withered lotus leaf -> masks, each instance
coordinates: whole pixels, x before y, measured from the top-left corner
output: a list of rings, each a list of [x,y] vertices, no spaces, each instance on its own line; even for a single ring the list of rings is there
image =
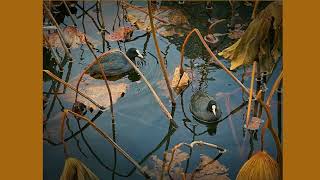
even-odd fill
[[[230,69],[233,70],[242,65],[247,64],[252,64],[254,60],[259,60],[259,63],[261,71],[271,72],[273,68],[275,63],[278,59],[280,55],[282,26],[282,6],[281,2],[272,2],[263,10],[259,13],[255,19],[251,22],[241,38],[232,45],[218,54],[227,59],[231,60],[231,65]]]

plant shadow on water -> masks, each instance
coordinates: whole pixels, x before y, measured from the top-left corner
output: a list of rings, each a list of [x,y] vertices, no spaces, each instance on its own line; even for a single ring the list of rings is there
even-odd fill
[[[76,35],[69,37],[67,45],[72,58],[66,56],[58,36],[54,37],[55,28],[44,30],[44,36],[47,40],[43,49],[43,69],[48,70],[56,76],[66,82],[72,84],[92,61],[98,56],[107,51],[116,48],[124,52],[131,48],[137,48],[145,58],[140,61],[136,61],[136,65],[153,87],[167,108],[171,107],[171,115],[179,127],[175,129],[169,124],[149,90],[139,74],[133,71],[116,78],[108,78],[110,84],[126,84],[126,90],[113,101],[114,117],[112,119],[110,107],[102,111],[87,104],[76,104],[66,98],[66,94],[74,93],[63,84],[56,81],[45,73],[43,79],[43,97],[44,101],[43,118],[43,153],[43,179],[58,179],[62,173],[65,161],[65,156],[69,155],[80,160],[95,174],[101,179],[140,179],[144,178],[135,167],[111,145],[106,142],[88,122],[80,121],[78,117],[71,115],[67,116],[64,137],[64,141],[67,146],[68,154],[64,153],[64,144],[60,138],[60,122],[64,109],[70,109],[89,118],[98,127],[109,135],[121,147],[132,156],[143,169],[155,173],[151,167],[159,164],[162,178],[183,179],[180,175],[174,176],[167,166],[173,154],[172,149],[178,144],[183,142],[188,144],[199,141],[215,144],[226,149],[226,153],[220,153],[214,149],[200,146],[186,151],[182,147],[175,155],[188,157],[176,163],[176,171],[183,172],[186,178],[198,177],[204,162],[213,164],[218,167],[225,167],[223,179],[235,179],[240,168],[255,152],[260,150],[260,130],[247,131],[244,127],[248,105],[247,96],[237,84],[216,64],[210,62],[211,57],[196,36],[191,37],[186,46],[184,68],[191,72],[191,85],[181,93],[175,96],[176,106],[172,106],[160,66],[151,32],[147,32],[132,24],[128,19],[128,15],[132,15],[126,6],[117,1],[105,1],[89,2],[65,1],[68,3],[56,2],[48,5],[61,29],[75,25]],[[170,29],[156,33],[161,51],[170,79],[173,77],[173,72],[180,62],[180,50],[187,33],[194,28],[198,28],[204,36],[213,31],[219,39],[219,44],[209,46],[216,54],[236,41],[226,34],[235,29],[240,24],[244,31],[250,22],[253,8],[238,2],[231,7],[229,2],[215,2],[212,9],[206,9],[206,4],[202,2],[180,5],[176,2],[164,2],[155,4],[159,7],[169,7],[180,10],[189,23],[189,27],[181,27],[176,30]],[[209,124],[202,123],[193,118],[189,108],[191,97],[199,89],[215,97],[222,111],[222,116],[218,122]],[[281,115],[282,97],[282,89],[280,85],[275,97],[271,98],[271,109],[274,125],[281,140],[282,131],[282,119]],[[262,81],[269,90],[282,70],[282,57],[279,58],[271,74],[262,77]],[[246,87],[250,87],[250,78],[251,66],[247,66],[231,71]],[[125,38],[117,41],[105,40],[122,27],[135,27],[128,37],[111,36],[115,38]],[[271,156],[276,157],[277,152],[271,135],[266,133],[264,143],[265,149]],[[147,10],[147,3],[133,0],[132,4],[143,7]],[[226,19],[216,24],[209,32],[210,22],[207,20],[214,21]],[[230,62],[222,58],[218,59],[229,68]],[[51,26],[49,18],[44,18],[44,26]],[[50,47],[50,42],[60,42],[60,46]],[[269,2],[261,2],[260,10],[266,7]],[[265,113],[259,112],[263,120],[268,119]],[[103,77],[99,77],[96,81],[104,85]],[[87,39],[91,44],[89,48],[86,43]],[[161,12],[155,15],[162,18]],[[255,84],[261,83],[256,80]]]

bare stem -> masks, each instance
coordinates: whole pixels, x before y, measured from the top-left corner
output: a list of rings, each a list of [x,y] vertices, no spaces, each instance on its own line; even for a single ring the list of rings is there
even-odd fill
[[[160,66],[164,77],[165,79],[168,90],[169,91],[170,99],[173,105],[177,104],[176,103],[175,100],[173,96],[173,92],[170,83],[167,70],[166,69],[163,58],[161,55],[160,50],[156,36],[156,32],[153,21],[153,16],[151,6],[151,0],[148,0],[148,8],[150,20],[151,30],[152,28],[152,33],[156,49],[158,57],[159,57]]]
[[[65,0],[63,0],[63,2],[65,6],[72,21],[74,25],[74,26],[78,26],[77,25],[73,17],[73,15],[70,10],[68,6],[68,5]]]
[[[280,84],[283,77],[283,70],[282,70],[275,82],[273,86],[267,99],[266,104],[269,108],[270,107],[271,101],[274,94],[276,90]]]
[[[151,85],[148,81],[143,74],[136,66],[126,55],[125,53],[118,49],[112,49],[104,53],[97,57],[98,58],[91,63],[90,63],[81,74],[77,84],[77,90],[79,87],[79,85],[84,75],[93,65],[97,63],[96,61],[100,61],[100,60],[102,56],[106,56],[114,52],[118,52],[122,53],[122,54],[128,62],[141,77],[147,85],[156,100],[160,106],[161,109],[167,117],[170,123],[171,122],[175,128],[178,127],[174,120],[173,119],[170,113],[166,108],[157,94]]]
[[[203,44],[210,55],[221,68],[237,83],[249,96],[249,91],[227,68],[221,63],[211,50],[210,48],[205,41],[202,36],[199,30],[195,28],[190,32],[189,33],[186,37],[182,46],[181,51],[180,68],[180,74],[183,74],[184,70],[183,69],[184,53],[185,47],[192,34],[193,33],[195,32],[200,39],[202,43]],[[252,96],[255,97],[255,95]]]
[[[251,19],[254,19],[256,17],[256,13],[259,2],[259,0],[256,0],[254,3],[254,8],[252,14]]]
[[[47,70],[43,70],[43,72],[44,72],[50,76],[50,77],[56,81],[60,82],[60,83],[64,84],[64,86],[68,87],[72,90],[79,94],[88,100],[96,106],[103,110],[104,109],[106,108],[100,105],[88,96],[82,92],[80,91],[78,91],[78,89],[74,87],[70,84],[61,79],[49,71]]]
[[[251,81],[250,86],[250,91],[248,105],[246,119],[246,125],[247,129],[250,121],[250,114],[251,110],[252,98],[253,93],[254,81],[254,77],[257,64],[257,63],[258,62],[254,61],[252,69]]]
[[[73,59],[72,56],[69,51],[67,47],[66,42],[67,42],[65,37],[64,36],[62,31],[55,19],[51,13],[49,9],[45,4],[44,2],[43,5],[44,6],[46,11],[48,15],[48,16],[54,25],[56,26],[59,37],[63,48],[67,56],[68,57],[72,60]]]

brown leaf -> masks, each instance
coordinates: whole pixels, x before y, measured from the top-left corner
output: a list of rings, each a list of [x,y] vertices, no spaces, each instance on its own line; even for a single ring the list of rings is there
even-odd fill
[[[230,180],[230,178],[228,176],[228,169],[217,160],[213,160],[213,159],[205,155],[201,155],[200,158],[200,162],[196,170],[193,175],[189,173],[187,174],[186,175],[187,179],[191,179],[193,177],[192,179],[206,180]]]
[[[190,29],[190,25],[187,18],[181,10],[168,7],[164,6],[162,6],[162,7],[153,11],[155,16],[164,21],[168,22],[168,24],[160,21],[158,19],[154,18],[154,23],[156,27],[158,33],[163,36],[172,36],[174,35],[183,36],[188,29]],[[127,7],[127,9],[128,13],[126,17],[129,22],[140,30],[146,31],[149,32],[151,31],[150,20],[147,14],[131,7]],[[148,12],[148,9],[144,7],[140,7],[143,11]],[[177,28],[177,27],[181,27],[182,28]]]
[[[70,26],[67,27],[63,29],[63,34],[67,43],[65,44],[71,48],[78,48],[80,44],[85,44],[85,37],[87,37],[87,40],[94,45],[100,44],[99,43],[99,42],[95,40],[94,40],[90,37],[86,36],[83,32],[79,31],[76,27]],[[51,46],[55,48],[62,48],[62,45],[59,36],[57,32],[55,32],[47,35],[48,37],[48,41]],[[49,45],[45,44],[43,45],[47,46]]]
[[[109,41],[123,41],[127,40],[131,38],[131,35],[134,29],[131,27],[120,27],[120,28],[111,34],[109,34],[105,35],[105,39]]]
[[[181,78],[180,77],[180,69],[178,66],[175,70],[172,81],[171,85],[173,89],[174,89],[177,94],[178,94],[186,88],[187,88],[190,82],[190,80],[189,76],[187,72],[184,72]]]

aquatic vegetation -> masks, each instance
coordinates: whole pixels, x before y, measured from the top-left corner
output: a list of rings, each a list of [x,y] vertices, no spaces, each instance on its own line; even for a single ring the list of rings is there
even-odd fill
[[[137,179],[141,178],[168,179],[282,179],[282,134],[281,99],[283,73],[281,56],[282,4],[278,2],[256,2],[249,7],[238,1],[203,3],[205,2],[143,1],[98,1],[91,2],[44,2],[44,17],[43,40],[44,58],[43,127],[45,179],[48,173],[60,179],[88,179]],[[199,115],[199,103],[208,116]],[[136,55],[144,58],[135,61]],[[269,147],[270,143],[275,144],[275,148]],[[266,136],[266,131],[270,132],[272,136]]]

